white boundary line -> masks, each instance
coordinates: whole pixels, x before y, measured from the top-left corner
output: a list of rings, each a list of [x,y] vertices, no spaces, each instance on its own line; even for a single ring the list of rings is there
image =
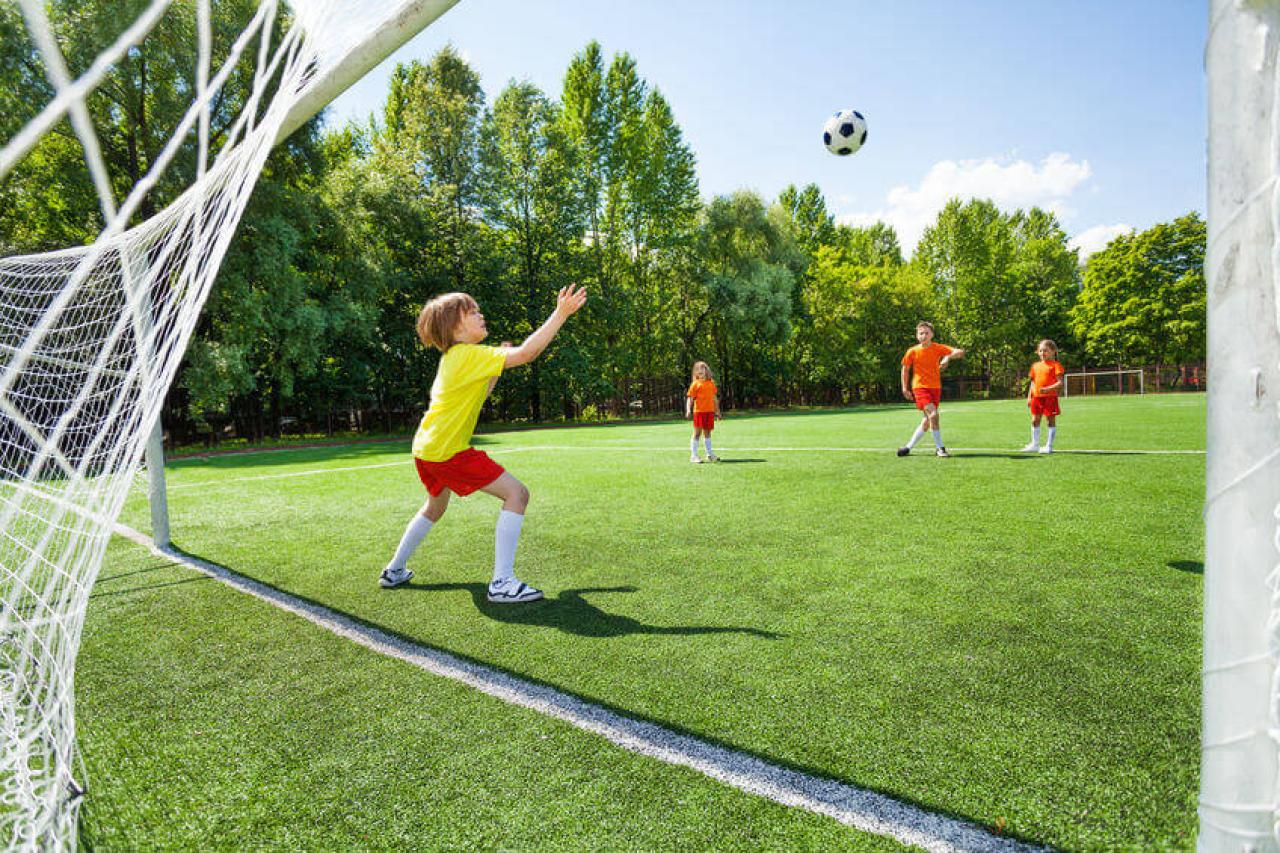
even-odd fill
[[[195,570],[378,653],[394,657],[432,673],[459,682],[501,700],[545,714],[602,737],[623,749],[676,765],[688,767],[745,792],[833,818],[843,824],[931,851],[1028,851],[1045,849],[993,835],[977,825],[927,811],[875,792],[774,765],[753,756],[698,740],[649,722],[627,718],[546,685],[527,682],[516,677],[392,635],[317,604],[307,602],[212,563],[154,547],[143,533],[118,523],[115,532],[158,555]]]
[[[373,463],[365,465],[320,468],[283,473],[174,484],[168,485],[168,491],[214,487],[226,484],[265,480],[285,479],[355,471],[404,466],[408,464],[407,459],[395,462]],[[552,451],[588,451],[594,453],[605,451],[638,452],[684,454],[688,449],[669,445],[655,446],[607,445],[594,446],[578,445],[528,445],[516,447],[497,447],[484,451],[491,455],[518,453],[543,450]],[[728,447],[730,453],[777,452],[835,452],[892,454],[894,448],[821,446],[801,447],[764,446],[760,447]],[[1204,456],[1205,450],[1139,450],[1103,449],[1065,449],[1054,451],[1054,455],[1099,455]],[[952,448],[952,455],[962,457],[967,453],[1003,453],[1015,456],[1036,456],[1009,448]]]

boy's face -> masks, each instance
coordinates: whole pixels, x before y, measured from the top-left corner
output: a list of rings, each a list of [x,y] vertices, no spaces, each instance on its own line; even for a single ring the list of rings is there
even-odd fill
[[[1047,344],[1041,344],[1038,348],[1037,352],[1042,360],[1047,361],[1054,359],[1056,356],[1056,352],[1052,347]]]
[[[487,335],[487,329],[484,316],[478,308],[464,314],[459,322],[455,337],[458,342],[474,344],[484,340]]]
[[[708,377],[708,367],[700,365],[697,369],[696,373],[698,380],[706,380]]]
[[[932,329],[926,326],[919,326],[916,331],[916,336],[919,343],[926,345],[931,342],[934,334]]]

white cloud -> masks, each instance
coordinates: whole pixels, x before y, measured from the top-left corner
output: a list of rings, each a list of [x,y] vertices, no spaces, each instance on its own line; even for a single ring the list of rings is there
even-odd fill
[[[905,253],[912,252],[924,229],[934,222],[938,213],[951,198],[972,199],[991,199],[1002,209],[1039,207],[1053,212],[1063,219],[1074,213],[1066,204],[1068,198],[1093,175],[1087,161],[1075,161],[1066,153],[1052,153],[1037,164],[1022,160],[992,158],[960,161],[943,160],[933,165],[918,187],[898,186],[889,191],[884,208],[870,213],[855,213],[838,216],[839,222],[861,227],[881,220],[894,226]]]
[[[1097,225],[1082,232],[1069,240],[1068,244],[1069,248],[1078,249],[1080,259],[1082,263],[1091,255],[1103,249],[1117,236],[1132,233],[1135,229],[1130,225],[1121,223],[1112,225]]]

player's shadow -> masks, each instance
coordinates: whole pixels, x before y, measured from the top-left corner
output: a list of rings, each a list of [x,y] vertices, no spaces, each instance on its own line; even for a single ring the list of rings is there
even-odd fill
[[[715,464],[731,464],[754,463],[763,463],[768,460],[755,458],[722,458]]]
[[[1203,575],[1204,565],[1202,561],[1173,560],[1166,563],[1167,567],[1193,574]]]
[[[487,601],[487,585],[482,583],[440,583],[436,584],[411,584],[402,588],[420,591],[466,591],[470,594],[477,609],[487,617],[503,623],[552,627],[577,636],[606,638],[637,634],[666,635],[692,635],[726,633],[742,633],[769,639],[778,639],[779,634],[754,628],[729,626],[663,626],[647,624],[633,618],[609,613],[586,600],[585,595],[593,593],[636,593],[637,588],[629,586],[570,589],[540,601],[522,604],[495,604]]]

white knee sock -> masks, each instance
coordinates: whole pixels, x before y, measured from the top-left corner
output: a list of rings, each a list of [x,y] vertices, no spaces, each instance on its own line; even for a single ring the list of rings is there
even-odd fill
[[[709,434],[704,434],[704,444],[706,453],[709,458],[712,454],[713,455],[711,438],[710,438]]]
[[[917,427],[913,434],[906,445],[909,448],[913,448],[924,435],[924,431],[923,427]]]
[[[511,579],[514,575],[514,561],[524,515],[502,509],[499,515],[495,531],[495,559],[493,581],[497,582]]]
[[[691,439],[691,453],[694,457],[698,455],[698,441],[697,437]]]
[[[418,512],[406,528],[398,547],[388,567],[397,570],[404,568],[408,560],[433,526],[433,522]]]
[[[1056,433],[1056,426],[1049,426],[1048,429],[1047,441],[1046,446],[1051,448],[1053,445]]]
[[[1032,439],[1031,443],[1034,445],[1038,445],[1040,440],[1040,427],[1037,425],[1033,425],[1031,429]]]
[[[932,430],[932,436],[934,441],[937,448],[941,449],[943,446],[940,429]]]

